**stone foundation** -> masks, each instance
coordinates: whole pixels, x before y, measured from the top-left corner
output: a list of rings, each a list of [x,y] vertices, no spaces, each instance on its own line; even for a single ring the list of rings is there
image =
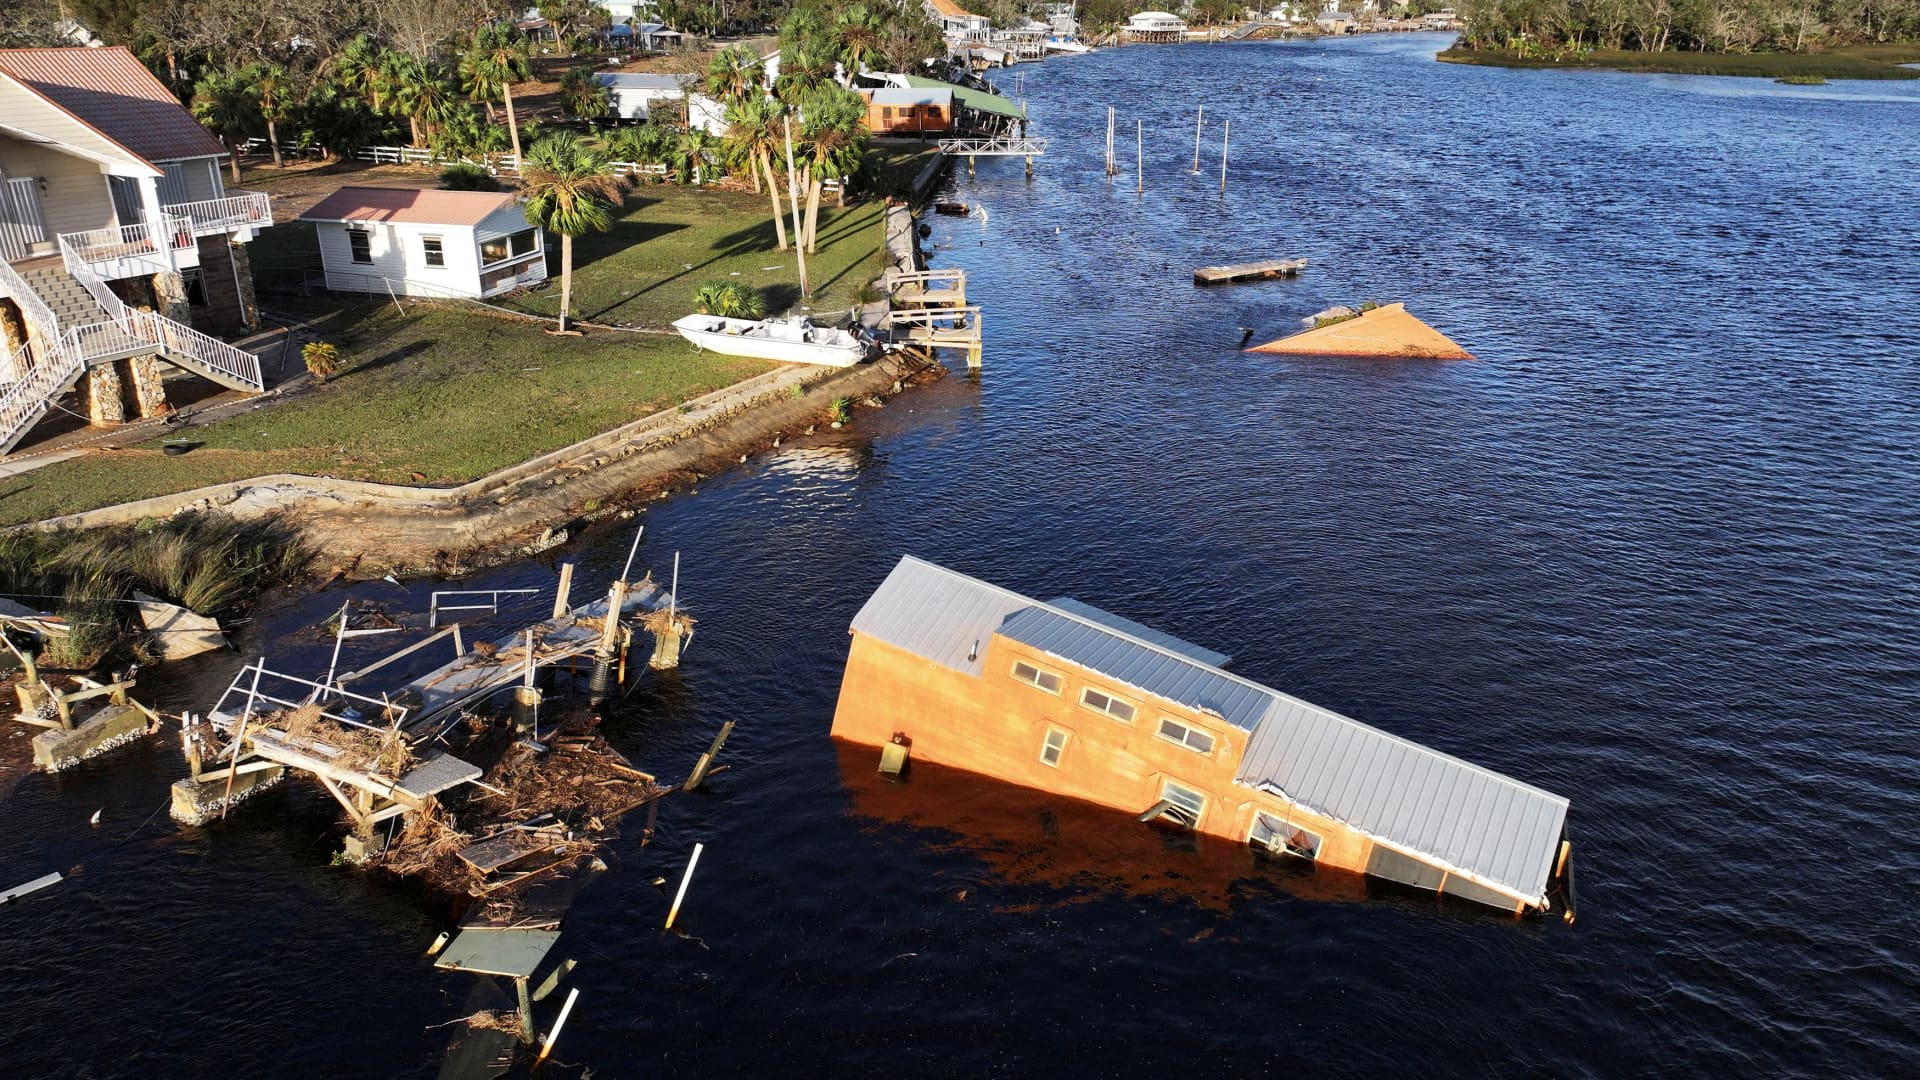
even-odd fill
[[[132,706],[106,705],[72,730],[45,730],[32,739],[34,766],[49,772],[61,771],[82,761],[139,738],[146,730],[150,718],[141,710]]]
[[[210,328],[230,330],[258,327],[259,317],[250,261],[245,245],[230,243],[224,236],[210,236],[198,240],[201,284],[208,304],[201,319]]]
[[[273,766],[267,769],[241,774],[233,779],[231,796],[227,796],[227,782],[225,778],[201,782],[187,777],[172,784],[170,814],[175,820],[187,825],[200,825],[220,817],[224,805],[230,807],[279,783],[284,777],[285,767]]]
[[[172,410],[165,397],[162,362],[157,355],[147,355],[128,359],[115,366],[125,366],[121,377],[132,388],[134,401],[141,418],[155,418]]]
[[[154,310],[174,321],[191,324],[191,310],[184,278],[177,271],[152,275],[150,281]]]
[[[123,398],[124,386],[115,365],[101,364],[90,368],[77,387],[84,411],[92,425],[99,426],[114,426],[125,422],[126,414]]]

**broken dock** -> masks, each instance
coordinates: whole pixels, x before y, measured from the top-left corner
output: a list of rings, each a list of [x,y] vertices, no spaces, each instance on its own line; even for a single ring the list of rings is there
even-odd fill
[[[1264,280],[1295,276],[1307,266],[1307,259],[1278,259],[1236,264],[1202,267],[1193,272],[1195,285],[1213,285],[1255,280]]]

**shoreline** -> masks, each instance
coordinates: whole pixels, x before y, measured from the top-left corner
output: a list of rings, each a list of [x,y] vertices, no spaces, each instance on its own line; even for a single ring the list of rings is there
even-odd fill
[[[504,563],[559,546],[581,528],[696,483],[797,435],[811,434],[825,424],[832,400],[873,404],[947,372],[939,362],[915,365],[885,356],[844,371],[787,365],[452,487],[423,487],[288,473],[264,474],[11,526],[16,530],[87,530],[194,512],[222,512],[244,520],[277,515],[318,548],[338,553],[356,577],[415,576]],[[892,206],[884,216],[882,242],[893,266],[916,270],[925,264],[915,233],[919,207],[952,160],[937,155],[913,179],[911,206]]]
[[[1631,74],[1665,74],[1781,80],[1798,77],[1856,81],[1907,81],[1920,79],[1920,69],[1901,65],[1920,62],[1920,41],[1901,44],[1850,48],[1824,53],[1697,53],[1672,51],[1649,53],[1615,50],[1591,50],[1562,59],[1523,56],[1510,51],[1450,48],[1435,54],[1436,61],[1463,65],[1531,70],[1613,71]]]

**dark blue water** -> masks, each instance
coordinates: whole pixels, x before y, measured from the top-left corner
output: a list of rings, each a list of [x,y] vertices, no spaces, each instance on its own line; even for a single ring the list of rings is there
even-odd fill
[[[1025,69],[1025,98],[1051,148],[1029,183],[1015,161],[986,163],[957,189],[989,219],[935,221],[938,262],[965,266],[988,321],[987,367],[864,411],[840,441],[788,448],[648,511],[643,560],[663,571],[677,548],[701,629],[679,675],[648,683],[613,722],[618,740],[650,769],[677,776],[726,719],[739,724],[711,790],[666,803],[653,845],[622,839],[611,874],[582,894],[562,943],[583,994],[558,1051],[569,1075],[1143,1075],[1173,1066],[1227,1074],[1914,1075],[1920,978],[1920,777],[1912,729],[1920,692],[1920,209],[1920,92],[1909,86],[1778,87],[1765,82],[1475,69],[1432,63],[1435,37],[1398,36],[1324,43],[1125,49]],[[1067,592],[1234,655],[1243,674],[1570,796],[1582,911],[1579,923],[1517,922],[1337,878],[1263,869],[1230,845],[1168,846],[1133,822],[929,769],[900,789],[874,783],[871,757],[826,739],[851,614],[905,550],[1043,597]],[[28,778],[5,800],[0,879],[83,863],[81,876],[0,913],[0,998],[12,1007],[0,1058],[30,1076],[430,1074],[471,980],[436,973],[418,953],[449,919],[442,903],[329,866],[335,814],[311,789],[271,794],[216,829],[139,828],[181,769],[174,754],[132,751],[58,779]],[[1400,299],[1482,358],[1461,363],[1311,361],[1237,353],[1242,325],[1273,338],[1329,302]],[[1198,291],[1193,266],[1285,254],[1313,260],[1300,280]],[[249,643],[291,663],[325,661],[282,635],[322,617],[323,599],[278,604]],[[671,880],[695,840],[708,844],[677,936],[659,933]],[[578,542],[583,583],[604,582],[627,542],[611,528]],[[1109,182],[1099,167],[1107,104],[1120,106],[1127,173]],[[224,671],[170,673],[167,704],[201,706]],[[486,586],[550,582],[549,567],[534,562],[477,575]],[[404,608],[433,587],[374,584],[352,594]],[[1202,176],[1187,176],[1199,103],[1209,112]],[[1233,118],[1228,194],[1218,194],[1219,120]],[[1134,119],[1146,127],[1146,193],[1130,175]]]

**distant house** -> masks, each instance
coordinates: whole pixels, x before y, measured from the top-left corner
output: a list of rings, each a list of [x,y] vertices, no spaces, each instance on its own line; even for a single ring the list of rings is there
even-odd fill
[[[1229,657],[1068,597],[1042,602],[909,556],[902,559],[852,620],[850,648],[832,726],[834,738],[981,775],[1249,845],[1265,854],[1385,879],[1517,912],[1571,909],[1566,798],[1426,747],[1225,671]],[[1114,829],[1134,827],[1116,815]]]
[[[990,29],[992,20],[966,10],[953,0],[924,0],[923,7],[929,17],[945,32],[958,35],[983,34]]]
[[[688,125],[719,137],[727,133],[723,106],[716,100],[696,90],[702,80],[694,74],[603,73],[595,77],[608,91],[609,113],[622,119],[635,120],[649,119],[654,105],[660,102],[686,102]]]
[[[339,291],[478,298],[493,296],[547,279],[543,231],[529,224],[517,196],[511,193],[427,190],[351,186],[339,189],[297,219],[315,223],[328,288]]]
[[[954,97],[951,89],[887,88],[858,91],[867,101],[867,126],[875,135],[945,133],[952,130]]]
[[[1129,40],[1144,42],[1165,43],[1184,41],[1188,25],[1176,15],[1163,11],[1144,11],[1131,16],[1122,31]]]

